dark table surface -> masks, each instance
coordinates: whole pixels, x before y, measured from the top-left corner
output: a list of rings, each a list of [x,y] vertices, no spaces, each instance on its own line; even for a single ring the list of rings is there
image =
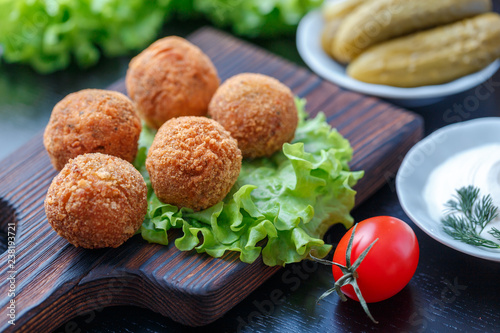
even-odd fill
[[[134,307],[105,307],[72,319],[59,328],[55,332],[192,332],[202,331],[215,332],[349,332],[368,331],[391,332],[436,332],[459,331],[500,332],[500,264],[469,256],[440,244],[421,231],[405,214],[400,206],[392,178],[385,186],[352,213],[356,221],[379,215],[391,215],[408,222],[417,235],[420,245],[420,262],[413,279],[400,293],[388,300],[370,305],[371,312],[380,323],[376,325],[369,320],[358,303],[350,300],[343,304],[334,293],[317,305],[315,300],[334,283],[330,267],[307,262],[290,265],[281,270],[243,301],[214,323],[201,328],[189,328],[148,310]],[[49,75],[40,75],[23,66],[1,64],[0,71],[0,159],[14,151],[45,127],[53,106],[68,93],[85,88],[104,88],[124,76],[131,56],[102,60],[96,67],[86,70],[75,68]],[[475,88],[432,105],[410,109],[424,117],[426,135],[450,123],[488,116],[500,116],[500,71],[489,81],[494,90],[487,97]],[[254,40],[250,41],[305,67],[295,48],[294,37],[271,40]],[[162,35],[175,34],[185,36],[207,22],[173,22],[164,27]],[[346,230],[337,225],[327,233],[325,240],[335,245]],[[495,10],[499,11],[500,1],[495,1]]]

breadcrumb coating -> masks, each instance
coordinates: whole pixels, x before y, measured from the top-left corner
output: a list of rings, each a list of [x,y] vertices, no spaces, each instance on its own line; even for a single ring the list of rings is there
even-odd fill
[[[44,144],[53,165],[57,170],[61,170],[70,159],[82,154],[98,152],[119,157],[130,162],[134,160],[137,153],[138,141],[142,127],[140,118],[133,103],[128,97],[118,92],[96,89],[86,89],[68,95],[57,104],[54,108],[44,134]]]
[[[253,158],[269,156],[281,149],[283,144],[293,139],[298,122],[298,116],[293,94],[289,88],[274,78],[265,75],[252,73],[244,73],[232,77],[227,80],[218,88],[209,105],[208,114],[222,125],[236,139],[244,157]]]
[[[141,116],[149,126],[157,129],[166,121],[172,118],[182,116],[202,116],[206,115],[209,102],[220,83],[216,69],[210,59],[196,46],[181,37],[169,36],[155,42],[134,58],[130,62],[126,77],[126,83],[128,94],[135,103]]]
[[[117,157],[99,153],[81,155],[70,160],[57,176],[53,180],[49,188],[45,201],[45,211],[49,222],[55,231],[73,245],[90,249],[109,247],[117,247],[133,236],[140,227],[145,217],[147,209],[147,187],[141,174],[128,162]]]
[[[238,148],[236,140],[219,124],[215,121],[204,117],[180,117],[169,120],[160,127],[149,150],[146,162],[146,167],[150,175],[152,186],[157,196],[162,202],[174,205],[180,208],[185,207],[198,211],[205,209],[218,203],[227,195],[239,176],[242,158],[241,152]]]

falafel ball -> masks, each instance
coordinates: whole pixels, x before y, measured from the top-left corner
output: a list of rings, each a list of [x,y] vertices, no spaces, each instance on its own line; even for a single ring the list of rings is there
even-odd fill
[[[132,163],[137,153],[139,136],[142,128],[141,121],[131,100],[126,96],[118,92],[96,89],[85,89],[68,95],[55,105],[44,133],[44,144],[53,165],[57,170],[61,170],[70,159],[82,154],[98,152],[119,157]]]
[[[140,227],[145,217],[147,209],[147,187],[141,174],[128,162],[117,157],[99,153],[83,154],[70,160],[57,176],[53,180],[49,188],[45,201],[45,211],[49,222],[55,231],[73,245],[90,249],[94,248],[117,247],[133,236]]]
[[[198,211],[214,205],[223,199],[228,193],[238,178],[241,167],[242,157],[236,141],[220,124],[213,120],[203,117],[190,116],[171,119],[160,127],[149,150],[146,161],[146,167],[151,179],[152,186],[157,196],[162,202],[174,205],[180,208],[185,207]]]
[[[172,118],[182,116],[202,116],[206,115],[209,102],[220,83],[216,69],[207,55],[202,52],[199,48],[181,37],[171,36],[157,40],[137,56],[130,62],[126,77],[126,85],[128,94],[135,103],[141,116],[149,126],[157,129],[166,121]]]
[[[230,78],[221,85],[214,95],[209,105],[208,115],[220,123],[236,139],[244,157],[253,158],[269,156],[281,149],[283,144],[293,139],[298,122],[297,109],[294,100],[294,96],[289,88],[274,78],[265,75],[253,73],[243,73]]]

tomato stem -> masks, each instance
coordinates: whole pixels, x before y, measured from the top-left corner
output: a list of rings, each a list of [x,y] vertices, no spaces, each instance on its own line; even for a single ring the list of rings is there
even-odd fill
[[[371,314],[367,304],[363,297],[357,282],[359,275],[356,271],[366,256],[373,246],[378,240],[378,238],[373,241],[359,256],[352,266],[351,263],[351,258],[352,248],[356,227],[356,225],[354,225],[346,250],[346,266],[335,262],[317,258],[310,254],[309,255],[313,260],[326,265],[334,265],[340,268],[343,274],[334,284],[334,288],[330,289],[324,293],[318,298],[318,302],[332,293],[336,291],[342,301],[348,300],[341,290],[342,287],[350,284],[352,286],[361,305],[367,315],[374,323],[378,323]]]

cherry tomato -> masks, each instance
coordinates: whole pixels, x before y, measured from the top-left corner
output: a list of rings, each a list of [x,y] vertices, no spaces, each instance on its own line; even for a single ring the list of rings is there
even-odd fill
[[[417,267],[419,256],[419,248],[416,236],[411,228],[406,223],[399,219],[387,216],[378,216],[359,222],[356,228],[351,253],[351,265],[355,262],[359,255],[378,237],[378,240],[369,251],[357,270],[357,282],[364,300],[368,303],[381,301],[392,297],[404,288],[412,278]],[[352,231],[352,227],[343,237],[336,248],[333,259],[334,262],[346,265],[346,250]],[[352,286],[346,285],[341,288],[344,294],[353,299],[359,301]],[[337,266],[332,266],[335,282],[344,274]]]

